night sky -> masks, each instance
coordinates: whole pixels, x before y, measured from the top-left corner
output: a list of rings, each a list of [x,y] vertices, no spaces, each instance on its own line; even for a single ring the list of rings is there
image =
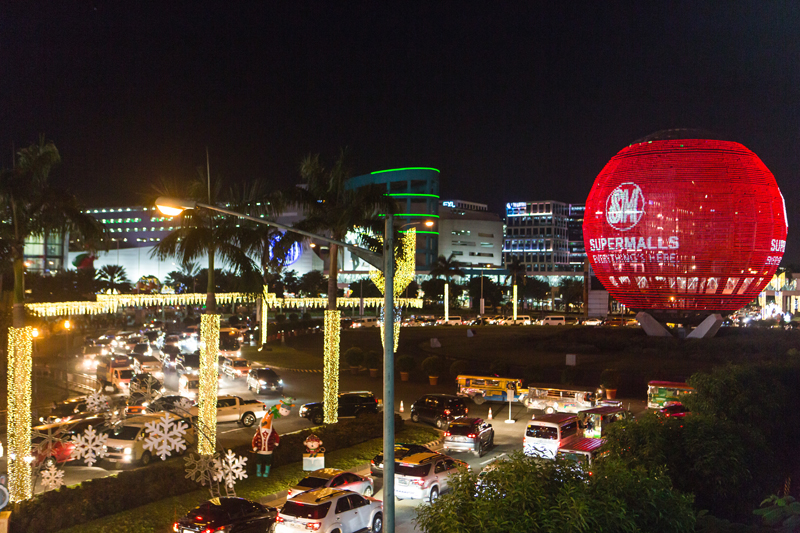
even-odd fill
[[[487,2],[339,2],[321,2],[215,2],[17,2],[0,12],[0,166],[11,166],[13,148],[35,141],[40,133],[56,143],[64,160],[52,182],[69,186],[90,207],[140,204],[140,192],[159,177],[192,177],[209,147],[212,173],[234,182],[263,177],[277,188],[295,184],[302,156],[314,152],[331,161],[342,147],[350,147],[353,174],[404,166],[429,166],[441,169],[441,197],[485,202],[499,214],[505,202],[549,199],[583,203],[598,172],[623,146],[658,130],[680,127],[703,128],[751,148],[773,172],[786,199],[790,226],[785,262],[800,263],[800,218],[795,207],[800,204],[800,3],[775,1]]]

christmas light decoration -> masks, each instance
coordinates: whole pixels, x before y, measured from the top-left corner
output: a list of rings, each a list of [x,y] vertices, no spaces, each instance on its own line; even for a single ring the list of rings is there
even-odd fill
[[[220,321],[220,315],[203,314],[201,318],[201,332],[200,355],[198,406],[198,452],[202,455],[211,455],[215,454],[216,434],[216,426],[218,374],[219,337]]]
[[[784,200],[773,176],[756,154],[736,142],[692,138],[676,139],[642,141],[623,149],[600,171],[587,200],[583,229],[585,246],[593,271],[608,291],[619,301],[630,308],[665,315],[696,315],[737,310],[751,302],[771,279],[784,254],[787,229],[787,221]]]
[[[267,343],[268,329],[268,311],[269,307],[267,303],[269,296],[268,290],[267,286],[264,286],[263,291],[262,303],[261,308],[261,345],[263,346]]]
[[[449,323],[449,283],[446,282],[444,286],[444,319],[445,323]]]
[[[399,296],[406,287],[413,281],[415,273],[415,262],[416,230],[412,226],[401,239],[400,248],[400,253],[395,253],[395,268],[393,286],[396,305],[393,324],[394,352],[397,351],[401,321],[401,307],[398,303]],[[377,270],[370,270],[369,275],[382,294],[385,293],[385,281],[384,272]],[[385,310],[381,306],[380,330],[382,345],[384,344],[384,316]],[[379,241],[383,239],[378,236]]]
[[[513,320],[516,325],[517,317],[517,307],[518,289],[516,283],[513,286]]]
[[[324,370],[323,383],[324,423],[329,424],[336,423],[338,419],[339,368],[339,345],[341,324],[340,320],[341,312],[337,310],[325,310],[324,315]]]
[[[8,332],[8,398],[7,403],[8,415],[7,440],[9,452],[8,481],[11,502],[23,501],[32,498],[31,468],[31,391],[32,349],[32,327],[15,328],[10,326]]]

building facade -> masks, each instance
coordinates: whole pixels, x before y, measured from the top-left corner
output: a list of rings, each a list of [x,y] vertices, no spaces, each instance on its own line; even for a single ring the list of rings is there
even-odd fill
[[[504,248],[504,261],[508,264],[513,256],[517,256],[526,266],[527,272],[532,274],[570,271],[568,226],[569,216],[569,206],[565,203],[549,200],[534,202],[516,202],[506,204],[506,230]]]
[[[438,254],[447,257],[451,256],[465,267],[501,267],[503,263],[503,223],[497,214],[489,212],[486,204],[456,200],[447,200],[439,202],[439,241]]]

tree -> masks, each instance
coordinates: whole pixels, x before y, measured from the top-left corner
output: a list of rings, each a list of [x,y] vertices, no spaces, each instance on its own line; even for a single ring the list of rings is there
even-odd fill
[[[315,298],[319,296],[329,289],[329,284],[327,279],[320,271],[312,270],[302,276],[299,281],[299,291],[302,296]]]
[[[132,286],[130,281],[123,266],[117,265],[106,265],[97,271],[95,277],[100,283],[102,289],[113,292],[120,293],[130,291]]]
[[[423,281],[421,285],[425,300],[432,302],[438,302],[443,300],[444,296],[444,292],[445,280],[434,278]]]
[[[579,306],[583,304],[583,281],[564,277],[559,284],[559,291],[566,310],[571,305],[575,305]]]
[[[473,303],[473,308],[479,309],[481,294],[483,294],[484,301],[489,303],[484,308],[491,309],[501,304],[503,296],[501,289],[491,278],[485,277],[474,277],[467,283],[467,289],[470,297]],[[481,284],[481,279],[484,282]]]
[[[525,299],[531,299],[540,302],[550,298],[551,290],[551,286],[547,283],[535,277],[527,276],[527,282],[523,286],[522,294]]]
[[[197,284],[200,274],[200,269],[198,263],[194,262],[183,263],[180,270],[169,272],[164,283],[173,288],[177,293],[196,292]]]
[[[15,327],[22,327],[24,323],[24,244],[29,237],[41,237],[51,234],[72,235],[81,240],[90,252],[107,243],[104,227],[90,215],[84,213],[76,197],[68,191],[51,186],[48,182],[50,171],[60,163],[60,155],[54,143],[45,141],[41,136],[39,142],[21,150],[16,155],[16,164],[14,169],[0,171],[0,206],[3,220],[9,221],[1,236],[9,245],[14,274],[14,307],[13,322]]]
[[[294,201],[304,209],[306,217],[296,225],[300,229],[315,233],[326,233],[335,240],[344,241],[348,233],[358,228],[378,234],[382,232],[382,220],[379,215],[394,213],[395,205],[382,186],[374,185],[363,186],[356,189],[348,189],[346,185],[351,175],[346,163],[346,154],[343,150],[330,169],[326,169],[321,162],[318,154],[307,156],[301,164],[300,173],[305,186],[293,189]],[[338,245],[330,244],[329,249],[328,310],[336,310],[339,258]]]
[[[439,256],[433,265],[430,271],[430,276],[433,278],[444,278],[448,285],[453,277],[460,277],[464,276],[464,272],[460,268],[460,263],[454,259],[455,254],[451,254],[448,258],[443,255]]]
[[[291,293],[296,294],[300,291],[300,278],[298,278],[296,270],[290,270],[285,272],[282,280],[285,290]]]
[[[361,279],[355,282],[351,282],[349,286],[352,291],[352,298],[359,298],[363,296],[365,298],[378,298],[382,297],[382,293],[370,279]]]
[[[694,532],[695,519],[690,497],[673,489],[668,477],[648,475],[643,469],[630,469],[616,461],[597,461],[593,467],[593,475],[589,475],[569,459],[559,458],[550,462],[525,456],[514,451],[510,456],[494,463],[494,467],[483,474],[463,470],[448,479],[449,492],[440,496],[432,505],[420,505],[416,510],[416,524],[426,533],[460,533],[466,531],[477,533],[504,533],[510,531],[562,531],[586,533],[598,531],[633,532],[684,533]]]

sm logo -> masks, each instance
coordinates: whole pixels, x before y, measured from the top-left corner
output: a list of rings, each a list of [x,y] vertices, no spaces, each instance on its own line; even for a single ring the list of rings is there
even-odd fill
[[[632,182],[627,182],[621,184],[614,189],[607,199],[606,212],[606,217],[607,221],[611,226],[620,231],[625,231],[634,227],[640,221],[644,211],[644,198],[641,190],[639,186]]]

